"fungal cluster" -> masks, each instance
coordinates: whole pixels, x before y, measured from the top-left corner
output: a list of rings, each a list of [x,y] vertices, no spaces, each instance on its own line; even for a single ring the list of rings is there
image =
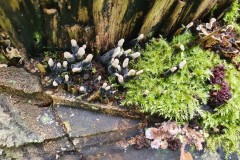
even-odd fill
[[[118,42],[117,46],[111,50],[107,52],[100,57],[100,62],[104,65],[106,66],[107,70],[110,75],[116,76],[117,80],[119,84],[122,84],[130,79],[131,79],[143,73],[143,70],[136,71],[136,70],[128,68],[129,61],[136,59],[141,56],[140,52],[136,52],[131,54],[132,50],[144,36],[142,35],[144,34],[140,34],[136,39],[134,39],[124,46],[123,47],[124,41],[124,39],[120,39]],[[124,50],[124,48],[127,48],[127,50]]]
[[[64,52],[64,56],[65,60],[61,63],[62,62],[54,62],[52,58],[49,58],[48,63],[50,69],[56,77],[54,79],[52,83],[53,86],[56,87],[61,84],[64,83],[69,84],[71,81],[68,72],[71,71],[73,75],[74,74],[79,73],[83,71],[87,71],[92,69],[92,63],[93,55],[91,54],[86,55],[88,56],[84,56],[85,54],[86,45],[84,45],[81,47],[79,47],[76,41],[77,40],[72,39],[71,42],[71,50],[72,54],[69,52]],[[80,87],[81,89],[83,88],[81,87]],[[62,74],[65,73],[64,75]]]
[[[50,86],[56,88],[60,86],[64,87],[67,91],[79,95],[77,94],[85,95],[88,101],[92,101],[101,98],[107,98],[112,96],[117,92],[116,88],[114,84],[107,84],[106,80],[109,75],[116,77],[117,81],[120,85],[124,83],[128,80],[137,76],[143,72],[143,70],[137,71],[133,69],[129,69],[128,66],[129,61],[136,59],[141,55],[137,52],[130,54],[132,51],[131,49],[125,50],[123,49],[124,39],[119,40],[117,46],[113,49],[107,52],[98,58],[93,59],[93,54],[86,54],[86,45],[79,46],[76,40],[72,39],[71,42],[71,52],[67,51],[63,53],[62,61],[55,60],[51,58],[48,59],[48,68],[50,72],[46,78],[47,80],[46,86]],[[126,46],[132,48],[134,48],[143,37],[142,33],[140,36],[133,40],[129,42]],[[104,71],[99,72],[100,69],[104,70],[104,66],[106,68],[106,72]],[[97,67],[98,71],[95,71]],[[100,59],[100,62],[97,60]]]
[[[240,70],[240,64],[233,59],[236,59],[238,55],[239,57],[240,49],[240,34],[236,32],[233,25],[229,25],[222,27],[218,24],[215,18],[211,18],[209,23],[207,23],[199,24],[196,29],[200,37],[201,37],[206,40],[203,44],[205,48],[209,48],[217,52],[223,57],[231,60],[238,70],[239,68]]]
[[[210,91],[210,95],[209,102],[210,106],[214,107],[218,107],[224,104],[228,102],[226,101],[232,98],[232,95],[230,91],[230,87],[228,83],[224,80],[225,78],[225,72],[226,70],[224,66],[223,65],[219,65],[215,67],[212,70],[213,75],[210,78],[210,82],[213,86],[216,85],[220,88],[214,88],[211,90]]]

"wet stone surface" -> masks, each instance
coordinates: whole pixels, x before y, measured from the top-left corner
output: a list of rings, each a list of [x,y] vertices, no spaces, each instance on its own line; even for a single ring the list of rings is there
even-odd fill
[[[105,115],[106,114],[97,113],[80,109],[74,108],[70,108],[67,106],[55,106],[54,108],[56,112],[61,120],[65,125],[67,132],[71,138],[81,137],[95,135],[103,133],[118,131],[124,131],[137,130],[135,129],[139,121],[135,120],[132,120],[115,116]]]
[[[24,99],[15,95],[10,94],[4,93],[0,93],[0,146],[13,147],[17,147],[24,144],[29,143],[39,143],[45,140],[49,139],[53,139],[64,136],[65,132],[60,122],[58,122],[53,111],[51,107],[45,108],[41,108],[33,104],[31,100]]]
[[[42,143],[38,144],[31,144],[15,148],[8,148],[2,149],[2,154],[0,155],[0,159],[3,160],[7,159],[26,160],[52,160],[59,159],[62,157],[69,155],[74,155],[80,159],[81,155],[78,153],[74,151],[74,147],[72,145],[68,140],[68,138],[64,137],[63,138],[54,140],[46,141]]]
[[[39,77],[32,75],[31,74],[26,72],[24,69],[20,68],[11,67],[7,67],[5,68],[0,68],[0,76],[1,74],[0,83],[0,87],[7,87],[15,90],[22,91],[25,93],[31,94],[32,93],[41,92],[42,90]]]
[[[110,144],[100,147],[90,147],[86,149],[82,150],[83,158],[87,160],[96,160],[94,159],[103,160],[151,160],[175,160],[179,159],[180,155],[180,151],[163,150],[159,150],[147,148],[142,148],[144,149],[138,150],[136,149],[132,146],[125,147],[125,146],[118,143],[112,143],[114,144]]]

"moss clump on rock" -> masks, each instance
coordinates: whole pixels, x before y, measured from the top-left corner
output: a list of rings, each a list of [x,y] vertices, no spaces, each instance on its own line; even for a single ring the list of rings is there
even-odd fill
[[[220,62],[218,55],[203,50],[199,47],[194,47],[184,51],[174,52],[174,49],[170,46],[177,46],[181,45],[180,42],[188,42],[193,38],[189,32],[184,35],[174,38],[171,45],[163,39],[158,40],[154,39],[146,46],[146,50],[143,52],[144,56],[135,66],[136,68],[144,67],[145,74],[139,76],[139,80],[130,81],[126,86],[128,89],[126,96],[126,100],[122,103],[141,106],[141,110],[144,112],[148,112],[152,114],[158,114],[168,119],[174,119],[183,122],[192,119],[197,114],[202,112],[200,103],[206,104],[207,102],[210,85],[206,84],[211,74],[211,68]],[[178,71],[167,76],[162,76],[163,73],[182,62],[182,61],[186,60],[187,64],[183,68],[178,70]],[[150,91],[148,95],[144,97],[142,93],[146,90]]]
[[[173,39],[171,43],[169,43],[163,39],[152,39],[147,45],[145,50],[143,52],[143,58],[138,61],[138,63],[132,63],[133,67],[143,69],[144,73],[137,78],[140,80],[130,80],[124,87],[128,88],[126,95],[126,99],[121,103],[125,105],[135,105],[140,107],[142,111],[153,114],[157,114],[167,119],[175,120],[181,123],[187,123],[197,117],[201,126],[205,131],[210,133],[210,135],[207,139],[209,149],[214,150],[222,146],[228,155],[233,152],[239,153],[240,148],[239,143],[240,139],[239,135],[240,131],[240,101],[239,103],[240,91],[239,87],[240,81],[240,73],[231,63],[221,59],[218,54],[204,50],[197,46],[189,48],[186,47],[190,41],[194,40],[192,35],[188,32]],[[209,93],[214,86],[210,84],[210,78],[212,74],[211,69],[218,65],[224,65],[226,68],[225,80],[229,83],[232,96],[227,102],[216,108],[211,111],[203,107],[204,106],[208,105]],[[183,60],[186,60],[186,65],[181,68],[166,75],[166,71],[173,69],[174,66],[180,67],[179,66]],[[143,93],[147,90],[147,94]],[[185,47],[178,47],[184,45]]]

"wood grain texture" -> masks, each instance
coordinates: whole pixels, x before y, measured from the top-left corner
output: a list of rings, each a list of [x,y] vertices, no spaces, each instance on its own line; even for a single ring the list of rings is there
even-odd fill
[[[134,0],[61,0],[57,1],[53,0],[40,0],[36,1],[18,0],[0,1],[0,27],[4,29],[11,37],[15,46],[25,46],[29,54],[40,53],[44,50],[63,50],[69,48],[71,38],[76,39],[80,45],[87,43],[88,47],[100,51],[104,51],[116,45],[118,39],[125,38],[127,42],[142,33],[149,37],[160,34],[167,36],[177,30],[183,24],[185,25],[194,20],[201,19],[209,13],[212,8],[217,4],[223,9],[227,8],[230,4],[225,0],[221,3],[216,0],[203,0],[199,1],[183,0],[146,0],[142,1]],[[41,41],[36,42],[36,34],[41,35]]]

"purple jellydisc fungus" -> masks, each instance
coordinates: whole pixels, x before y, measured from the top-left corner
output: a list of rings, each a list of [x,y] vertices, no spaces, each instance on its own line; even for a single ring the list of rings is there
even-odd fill
[[[230,91],[230,87],[228,83],[223,79],[225,79],[225,75],[226,69],[224,66],[225,65],[219,65],[215,67],[212,70],[213,75],[210,78],[210,82],[213,86],[216,85],[220,88],[216,89],[214,88],[212,89],[211,89],[209,94],[210,96],[208,103],[213,107],[218,107],[224,104],[225,103],[227,103],[227,100],[231,99],[232,95]]]

